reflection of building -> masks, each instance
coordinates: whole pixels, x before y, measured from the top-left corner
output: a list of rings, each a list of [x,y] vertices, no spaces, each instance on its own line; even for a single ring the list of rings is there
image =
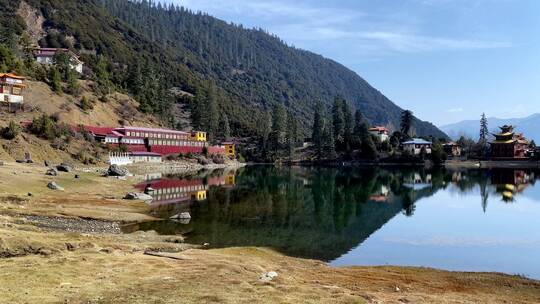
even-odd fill
[[[461,156],[462,150],[460,145],[455,142],[448,142],[443,145],[444,152],[450,157],[457,157]]]
[[[23,89],[26,87],[24,83],[25,81],[25,77],[21,77],[16,75],[12,73],[0,73],[0,104],[6,105],[10,107],[10,109],[15,105],[20,107],[23,105],[24,101],[22,94]]]
[[[419,138],[414,138],[414,139],[402,143],[403,146],[403,150],[407,152],[412,155],[420,155],[424,149],[426,153],[427,154],[431,154],[432,149],[432,143],[423,139]]]
[[[500,126],[501,132],[494,134],[496,140],[490,141],[491,149],[491,154],[492,158],[524,158],[526,157],[525,153],[529,145],[529,143],[522,134],[516,134],[513,129],[513,126],[509,125],[505,125],[501,127]]]
[[[387,202],[389,198],[390,191],[388,187],[384,185],[381,185],[380,189],[369,197],[369,200],[377,202]]]
[[[209,177],[206,181],[202,178],[196,179],[181,179],[167,178],[151,181],[141,183],[135,186],[139,190],[143,191],[148,188],[154,189],[151,193],[153,200],[151,204],[153,206],[158,205],[171,204],[186,203],[196,201],[202,201],[207,199],[207,192],[210,186],[234,186],[235,182],[235,173],[224,176],[215,176]]]
[[[370,134],[378,138],[380,142],[383,142],[388,140],[389,138],[389,131],[386,127],[380,126],[377,126],[373,127],[368,130]]]
[[[491,183],[496,186],[496,192],[500,194],[503,200],[509,202],[513,201],[516,194],[520,193],[532,183],[535,179],[534,173],[529,173],[523,170],[494,170],[491,175]]]
[[[422,176],[418,173],[414,173],[412,176],[405,178],[403,185],[404,187],[409,188],[415,190],[421,190],[423,189],[432,187],[432,176],[431,174],[427,174],[424,176]]]

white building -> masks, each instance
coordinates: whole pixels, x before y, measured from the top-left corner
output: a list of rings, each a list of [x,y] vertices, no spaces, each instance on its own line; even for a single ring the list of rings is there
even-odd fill
[[[59,48],[38,48],[34,50],[34,55],[38,63],[43,64],[51,65],[55,63],[54,59],[58,52],[64,52],[68,54],[70,59],[70,67],[74,70],[81,74],[83,73],[83,63],[74,53],[67,49]]]
[[[386,127],[380,126],[376,126],[374,127],[373,127],[368,130],[370,134],[375,136],[375,137],[379,138],[380,142],[383,142],[389,140],[389,131]]]
[[[403,149],[405,151],[406,151],[412,155],[417,155],[421,154],[422,149],[425,149],[426,153],[427,154],[431,154],[432,150],[432,143],[423,139],[419,138],[413,138],[412,140],[408,141],[402,143]]]
[[[111,152],[109,155],[109,164],[114,165],[112,164],[119,165],[126,165],[130,164],[143,162],[150,163],[162,163],[162,155],[158,153],[148,152]]]

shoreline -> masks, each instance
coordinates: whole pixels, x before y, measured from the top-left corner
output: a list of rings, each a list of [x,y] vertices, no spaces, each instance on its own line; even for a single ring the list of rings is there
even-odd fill
[[[119,233],[116,224],[127,223],[138,223],[154,219],[146,214],[147,204],[139,201],[127,201],[120,199],[125,193],[133,190],[132,184],[139,177],[133,176],[124,180],[99,176],[98,171],[78,170],[55,177],[44,176],[45,167],[33,164],[6,163],[0,167],[0,175],[12,177],[0,181],[0,264],[5,275],[0,280],[0,290],[9,302],[32,302],[53,303],[67,301],[73,302],[140,303],[161,299],[161,303],[172,303],[181,296],[187,303],[210,302],[235,303],[239,302],[347,303],[423,302],[428,303],[467,301],[471,302],[500,301],[516,301],[522,303],[535,303],[540,301],[540,281],[499,273],[457,272],[418,267],[386,266],[356,266],[336,267],[320,261],[289,257],[266,248],[229,248],[202,250],[196,246],[184,243],[182,236],[164,236],[151,232]],[[271,282],[261,282],[258,276],[267,271],[276,271],[279,276]],[[53,191],[45,187],[48,180],[56,180],[66,191]],[[28,281],[27,272],[39,273],[42,279]],[[195,165],[195,171],[205,168]],[[73,178],[79,173],[80,179]],[[283,290],[289,291],[285,297]]]

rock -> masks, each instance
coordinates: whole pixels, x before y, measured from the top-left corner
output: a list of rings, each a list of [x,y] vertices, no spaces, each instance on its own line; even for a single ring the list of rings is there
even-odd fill
[[[108,168],[106,176],[127,176],[129,173],[130,172],[126,169],[121,168],[117,165],[112,165]]]
[[[26,163],[31,164],[35,162],[31,159],[26,159],[26,161],[25,159]]]
[[[265,282],[269,282],[278,277],[278,276],[277,272],[273,271],[271,271],[266,273],[265,273],[260,276],[259,279],[260,281]]]
[[[142,193],[131,192],[125,195],[124,199],[131,200],[138,200],[149,201],[153,200],[152,196]]]
[[[149,194],[149,195],[153,193],[156,190],[154,189],[150,186],[146,186],[144,192],[145,194]]]
[[[33,194],[29,192],[28,194],[27,192],[27,195],[28,197],[32,197],[33,195]]]
[[[67,172],[71,172],[73,170],[71,165],[64,163],[61,164],[56,167],[56,168],[58,171]]]
[[[400,288],[397,286],[395,286],[395,292],[400,292]]]
[[[0,166],[3,166],[4,164],[4,162],[2,161],[0,161]]]
[[[49,176],[58,176],[58,170],[54,168],[50,168],[52,169],[48,169],[45,174]]]
[[[60,186],[55,182],[49,182],[47,186],[49,189],[63,191],[64,189],[64,188]]]
[[[16,160],[17,163],[27,163],[27,161],[25,160]]]
[[[183,212],[178,214],[177,214],[170,217],[170,219],[191,219],[191,216],[189,212]]]
[[[52,163],[48,160],[44,160],[44,166],[49,167],[50,167]]]
[[[80,177],[77,173],[74,177],[75,179],[79,179]]]

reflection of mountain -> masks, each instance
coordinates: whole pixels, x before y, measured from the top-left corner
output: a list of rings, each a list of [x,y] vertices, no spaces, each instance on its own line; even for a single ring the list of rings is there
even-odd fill
[[[461,192],[475,191],[479,185],[482,198],[482,206],[486,211],[489,193],[505,196],[509,194],[497,192],[499,185],[505,185],[506,189],[513,187],[512,195],[516,195],[534,180],[535,173],[521,170],[464,170],[460,171],[404,169],[400,170],[344,168],[337,169],[321,168],[316,169],[299,168],[249,167],[239,171],[237,175],[224,176],[217,174],[189,180],[183,179],[166,179],[150,182],[150,186],[156,190],[161,189],[156,195],[157,200],[151,206],[152,214],[165,219],[181,212],[190,212],[193,220],[187,225],[172,221],[163,221],[139,224],[128,229],[155,230],[163,234],[184,234],[189,242],[198,244],[209,243],[214,247],[247,246],[270,247],[289,255],[326,260],[333,260],[360,244],[400,212],[408,216],[414,215],[416,202],[422,198],[431,196],[440,189],[452,184]],[[176,203],[167,201],[167,195],[182,193],[191,197],[188,201],[197,201],[190,191],[199,191],[201,186],[207,198],[190,205],[180,200]],[[142,189],[146,187],[145,183],[138,186]],[[158,195],[164,196],[164,201]],[[221,187],[208,187],[214,185]]]
[[[290,255],[327,260],[335,259],[362,242],[405,208],[414,211],[414,201],[434,193],[431,188],[417,191],[403,187],[403,180],[416,176],[413,172],[340,169],[279,169],[271,167],[253,167],[242,170],[237,179],[236,189],[210,188],[207,201],[189,206],[192,217],[190,224],[181,226],[170,221],[146,224],[138,228],[156,230],[162,233],[187,233],[187,241],[194,243],[210,243],[213,247],[247,246],[271,247]],[[384,204],[373,199],[374,195],[387,197]],[[424,178],[428,175],[421,173]]]

